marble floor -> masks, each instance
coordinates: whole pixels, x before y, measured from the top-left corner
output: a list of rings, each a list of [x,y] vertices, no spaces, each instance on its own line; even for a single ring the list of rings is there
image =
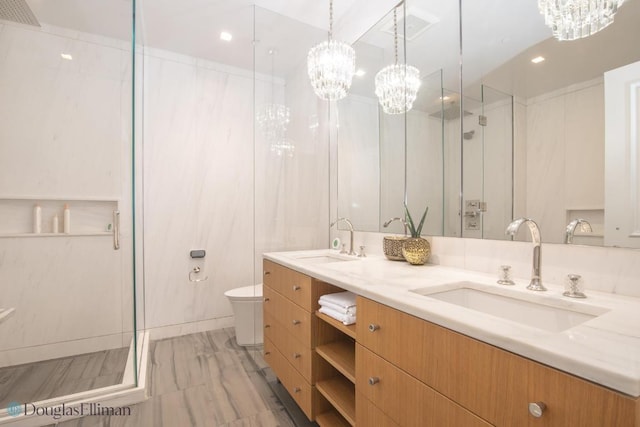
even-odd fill
[[[32,402],[108,386],[121,383],[128,355],[128,348],[121,348],[32,363],[0,368],[0,408],[6,407],[9,402]]]
[[[92,416],[60,423],[60,427],[95,427],[99,426],[172,427],[203,426],[246,427],[289,427],[312,426],[297,407],[290,408],[285,397],[279,398],[279,385],[261,357],[261,345],[251,348],[241,347],[236,344],[233,327],[150,342],[148,389],[149,399],[139,404],[133,405],[129,416]]]

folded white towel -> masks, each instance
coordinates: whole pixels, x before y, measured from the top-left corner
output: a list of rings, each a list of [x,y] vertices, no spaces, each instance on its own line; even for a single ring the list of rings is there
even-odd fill
[[[319,300],[320,304],[324,301],[330,302],[339,306],[346,308],[355,307],[356,303],[356,296],[354,293],[347,291],[344,292],[334,293],[322,295]]]
[[[343,314],[324,306],[319,307],[319,312],[327,315],[341,322],[345,325],[350,325],[356,323],[356,317],[351,315]]]
[[[331,309],[334,310],[339,313],[354,316],[356,315],[356,306],[351,306],[347,308],[331,302],[329,301],[320,300],[319,303],[320,305]]]

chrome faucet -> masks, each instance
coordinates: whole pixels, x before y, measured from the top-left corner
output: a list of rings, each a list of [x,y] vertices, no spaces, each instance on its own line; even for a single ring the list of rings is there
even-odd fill
[[[337,219],[337,220],[330,224],[330,227],[332,227],[336,224],[341,221],[345,221],[349,227],[350,237],[350,249],[348,253],[348,255],[356,255],[356,254],[353,249],[354,245],[354,230],[353,225],[349,219],[347,218],[342,217]]]
[[[522,224],[527,223],[531,234],[532,241],[534,246],[533,251],[533,258],[532,277],[530,283],[527,287],[527,289],[537,291],[546,291],[547,289],[543,286],[541,276],[541,237],[539,227],[532,219],[526,218],[518,218],[510,223],[504,233],[513,236],[515,235]]]
[[[593,231],[590,223],[586,219],[578,218],[573,220],[568,224],[566,228],[565,239],[565,244],[569,244],[573,243],[573,239],[575,231],[577,226],[580,226],[580,231],[585,232],[591,232]]]
[[[407,233],[407,224],[403,218],[397,217],[395,217],[390,219],[383,224],[383,227],[386,228],[393,222],[395,221],[399,221],[403,224],[404,228],[404,233],[406,237]]]

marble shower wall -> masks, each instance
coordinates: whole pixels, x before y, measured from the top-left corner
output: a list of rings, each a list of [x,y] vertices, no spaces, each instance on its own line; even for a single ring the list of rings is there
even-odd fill
[[[328,240],[328,144],[326,138],[326,104],[317,99],[309,86],[305,69],[301,68],[288,78],[284,87],[281,81],[275,85],[274,97],[290,107],[291,119],[287,134],[296,147],[293,156],[277,156],[258,129],[254,137],[254,98],[259,105],[273,89],[270,77],[258,77],[254,83],[254,72],[146,47],[144,110],[145,286],[146,328],[152,330],[152,336],[167,336],[232,325],[232,309],[224,293],[228,289],[260,283],[262,275],[262,253],[268,251],[323,247]],[[202,269],[197,278],[207,279],[197,283],[189,281],[189,273],[196,265]],[[194,249],[206,249],[206,258],[192,260],[188,253]]]
[[[526,176],[526,213],[540,225],[544,242],[563,243],[566,224],[573,218],[582,217],[591,221],[595,233],[601,237],[576,237],[576,244],[602,244],[604,205],[604,86],[601,78],[572,86],[527,100],[526,113],[526,169],[518,174]]]
[[[0,220],[2,224],[0,242],[0,307],[15,307],[15,314],[0,325],[0,366],[15,364],[129,345],[132,329],[131,228],[130,202],[131,188],[130,166],[131,126],[131,56],[130,43],[45,25],[39,28],[7,23],[0,26],[0,97],[0,151]],[[33,204],[42,202],[42,230],[50,234],[53,215],[59,214],[61,232],[63,203],[70,203],[72,235],[30,236]],[[106,233],[112,210],[117,207],[121,212],[121,251],[113,251],[111,234]],[[73,60],[61,59],[61,53],[72,54]],[[80,233],[104,233],[100,235],[80,235]]]

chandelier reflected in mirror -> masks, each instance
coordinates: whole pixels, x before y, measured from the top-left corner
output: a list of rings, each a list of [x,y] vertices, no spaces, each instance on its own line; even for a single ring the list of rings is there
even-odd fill
[[[375,79],[375,93],[378,97],[384,112],[388,114],[401,114],[411,110],[421,84],[420,73],[417,68],[406,64],[398,64],[398,42],[397,19],[397,7],[393,10],[394,28],[394,51],[395,63],[385,67],[376,74]]]
[[[290,109],[285,105],[274,102],[274,88],[275,84],[274,67],[274,58],[277,53],[276,49],[269,49],[268,53],[271,57],[271,92],[270,101],[258,108],[256,115],[256,121],[261,132],[270,146],[271,151],[279,156],[286,155],[292,157],[295,148],[293,142],[286,137],[287,128],[290,122]]]
[[[555,38],[562,41],[567,40],[574,40],[592,35],[605,28],[614,21],[614,17],[619,7],[623,4],[625,0],[538,0],[538,7],[545,20],[546,25],[551,28]]]
[[[309,50],[307,60],[308,75],[313,88],[316,95],[324,100],[338,100],[344,98],[351,86],[353,77],[355,70],[355,51],[351,46],[343,42],[332,39],[333,21],[333,0],[330,0],[329,15],[329,25],[328,40],[320,43]]]

